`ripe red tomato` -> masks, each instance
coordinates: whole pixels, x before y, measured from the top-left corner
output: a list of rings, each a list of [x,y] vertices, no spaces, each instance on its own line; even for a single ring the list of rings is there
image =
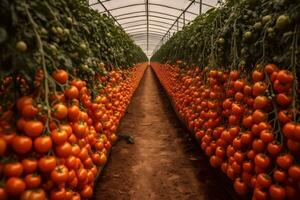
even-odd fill
[[[24,154],[30,151],[32,147],[32,139],[26,136],[15,136],[12,140],[12,145],[13,149],[16,153],[23,154]]]
[[[64,104],[60,103],[56,103],[58,104],[55,104],[53,108],[54,110],[54,117],[58,119],[59,120],[61,120],[67,117],[68,113],[68,109],[67,108]]]
[[[8,194],[13,196],[17,196],[21,194],[25,191],[26,186],[24,181],[20,178],[16,177],[11,177],[9,178],[8,178],[5,184],[5,189]]]
[[[37,160],[29,158],[26,158],[21,161],[23,162],[21,162],[25,173],[29,174],[34,173],[37,169],[38,164]]]
[[[20,200],[47,200],[47,198],[44,190],[40,189],[36,189],[32,190],[27,190],[23,193],[22,194],[20,198]]]
[[[59,165],[55,167],[55,168],[51,173],[51,178],[53,182],[58,184],[65,183],[68,179],[68,174],[69,172],[67,167],[63,165]]]
[[[34,146],[35,150],[39,153],[47,153],[52,147],[52,138],[51,140],[50,136],[40,136],[42,137],[38,137],[34,139]]]
[[[285,189],[281,186],[273,184],[273,185],[270,186],[269,190],[269,194],[272,198],[277,200],[281,200],[285,199],[286,195],[286,193]]]
[[[272,183],[272,180],[270,176],[265,173],[262,173],[258,175],[257,178],[257,183],[258,183],[260,187],[265,188],[269,188]]]
[[[88,199],[92,197],[93,193],[93,188],[89,185],[85,185],[81,191],[80,193],[81,197],[86,198],[84,199]]]
[[[55,157],[51,156],[45,156],[41,158],[40,159],[38,162],[38,167],[41,172],[50,172],[55,169],[56,165],[56,161]]]
[[[53,200],[64,200],[66,197],[66,192],[65,188],[61,188],[59,189],[53,189],[50,194],[50,199]]]
[[[0,139],[0,156],[3,156],[6,152],[7,147],[7,143],[1,136]]]
[[[27,121],[24,126],[24,131],[26,134],[27,135],[33,138],[37,137],[42,134],[44,127],[43,123],[39,121]]]
[[[11,162],[13,163],[8,163],[4,165],[4,173],[6,177],[20,177],[22,175],[23,171],[23,167],[21,163],[19,162]]]
[[[68,135],[66,131],[61,129],[56,129],[52,131],[51,134],[51,138],[53,142],[57,145],[58,145],[62,144],[68,140]]]
[[[42,180],[40,176],[35,174],[28,174],[24,179],[26,186],[27,189],[31,189],[38,188],[41,184]]]
[[[254,161],[256,166],[260,168],[265,170],[266,169],[270,166],[270,162],[271,162],[269,157],[267,155],[260,153],[255,156],[255,160]]]
[[[236,192],[240,195],[245,195],[249,192],[247,184],[242,181],[242,179],[238,178],[234,181],[234,188]]]
[[[68,97],[70,99],[77,99],[79,96],[79,89],[78,91],[77,87],[73,86],[70,86],[69,88],[64,91],[66,97]]]
[[[55,147],[55,151],[56,155],[62,158],[66,158],[70,156],[72,153],[72,147],[70,143],[69,142],[65,142],[62,144],[58,145]]]
[[[61,84],[65,84],[68,80],[68,74],[65,70],[59,69],[57,70],[52,73],[52,77],[59,83]]]
[[[276,160],[277,165],[281,167],[283,169],[288,169],[291,165],[292,167],[293,162],[293,158],[292,155],[288,154],[284,154],[279,156],[278,156]]]

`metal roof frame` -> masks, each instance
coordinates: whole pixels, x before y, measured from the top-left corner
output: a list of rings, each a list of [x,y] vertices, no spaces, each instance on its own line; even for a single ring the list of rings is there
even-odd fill
[[[129,15],[134,14],[144,13],[146,11],[137,11],[133,12],[130,12],[119,15],[115,15],[114,17],[116,18]],[[160,14],[173,17],[176,18],[177,18],[177,16],[166,13],[155,11],[149,10],[149,13],[153,13]]]
[[[124,30],[127,32],[133,30],[138,30],[136,31],[142,30],[146,30],[147,32],[147,26],[143,27],[129,29]],[[150,29],[153,29],[151,30],[165,31],[168,29],[162,29],[154,27]]]
[[[110,9],[107,11],[111,11],[109,12],[113,11],[126,8],[136,6],[141,6],[146,4],[144,3],[134,3],[136,4],[131,4],[124,6],[122,6]],[[161,4],[153,3],[148,3],[148,5],[153,6],[158,6],[167,8],[179,11],[182,11],[182,9],[179,9],[175,7],[165,5]],[[199,15],[196,13],[192,13],[194,12],[187,11],[187,13],[195,15]],[[96,5],[99,3],[94,3],[96,4],[89,5],[92,6]],[[212,5],[211,7],[213,7]]]
[[[149,39],[158,40],[156,39],[160,40],[161,36],[154,36],[149,34]],[[133,41],[139,41],[143,40],[144,42],[144,36],[138,36],[136,37],[132,37],[136,40]]]
[[[144,14],[146,15],[139,15],[127,17],[121,18],[116,19],[119,21],[129,19],[140,17],[145,17],[150,16],[148,17],[153,17],[157,18],[162,19],[173,21],[174,21],[174,19],[163,17],[155,15],[150,15]],[[191,21],[189,20],[185,20],[189,22]],[[182,23],[184,22],[179,22]]]
[[[140,25],[145,25],[143,22],[142,24],[138,24],[129,26],[122,26],[122,27],[124,30],[128,28],[137,27],[142,26]],[[155,26],[168,29],[169,27],[158,24],[149,23],[149,26]]]
[[[149,36],[156,37],[162,38],[160,37],[164,35],[165,34],[158,34],[154,32],[149,32]],[[129,36],[134,37],[138,37],[146,35],[148,33],[143,32],[142,33],[132,34]]]
[[[146,9],[147,21],[147,53],[148,55],[149,47],[149,0],[146,0],[145,11]]]
[[[129,35],[137,33],[144,33],[146,32],[142,31],[138,30],[140,31],[135,31],[131,32],[127,31],[127,32]],[[165,31],[162,32],[154,30],[155,31],[149,31],[150,34],[150,32],[154,33],[158,33],[164,35],[165,33]]]
[[[201,2],[203,1],[201,0],[199,2],[197,1],[193,2],[196,3],[200,4],[213,8],[214,6]],[[95,2],[97,3],[90,4],[89,6],[93,6],[99,4],[99,2]],[[148,5],[154,4],[152,5],[163,6],[164,6],[166,5],[155,4],[156,3],[152,3]],[[101,3],[104,3],[110,1],[112,0],[103,0],[105,1],[101,1]],[[168,6],[166,7],[168,7],[176,9],[176,8]]]
[[[113,0],[98,0],[94,4],[89,4],[90,0],[86,0],[90,8],[96,5],[100,5],[104,9],[99,13],[107,13],[108,17],[111,17],[115,22],[118,25],[133,38],[134,41],[140,41],[144,40],[147,42],[137,45],[146,45],[147,47],[145,51],[147,51],[147,55],[149,55],[149,46],[153,46],[154,43],[151,43],[150,40],[158,40],[158,42],[154,49],[152,49],[152,53],[156,51],[158,47],[171,37],[171,35],[176,32],[187,24],[191,22],[194,17],[190,15],[196,16],[202,14],[202,6],[206,6],[211,8],[216,7],[203,2],[203,0],[188,0],[190,1],[187,6],[183,10],[177,7],[173,7],[171,2],[167,5],[149,2],[149,0],[144,0],[144,3],[134,3],[117,7],[111,8],[107,8],[108,5],[114,6],[114,4],[104,4],[107,2],[111,2]],[[113,15],[112,12],[127,8],[136,7],[145,5],[145,9],[132,12],[122,12],[118,15]],[[199,13],[195,13],[195,9],[193,9],[193,12],[188,10],[193,4],[199,4]],[[156,11],[153,9],[160,9],[157,7],[172,9],[173,11],[169,10],[165,12]],[[180,15],[173,15],[177,12],[174,11],[180,11]],[[186,14],[190,14],[189,17],[191,19],[186,19]],[[130,20],[128,19],[134,19],[134,21]],[[217,4],[220,2],[218,0]],[[144,19],[140,18],[143,17]]]
[[[173,24],[165,34],[162,38],[161,41],[162,42],[163,42],[165,38],[169,33],[169,37],[170,35],[170,31],[171,31],[173,26],[177,23],[177,27],[178,25],[178,23],[181,16],[183,16],[183,21],[185,26],[185,13],[189,8],[195,1],[196,0],[191,0],[190,4],[186,7],[184,11],[182,11],[182,12],[174,22]],[[157,48],[160,43],[161,42],[159,42],[156,47],[155,49]],[[199,1],[201,1],[200,5],[202,5],[202,0]],[[199,12],[201,13],[201,8]]]
[[[161,21],[150,19],[149,18],[149,22],[156,22],[168,25],[172,25],[173,24]],[[122,23],[122,25],[123,25],[139,22],[143,22],[141,21],[145,22],[145,20],[141,20],[143,19],[139,20],[138,20],[126,22]]]

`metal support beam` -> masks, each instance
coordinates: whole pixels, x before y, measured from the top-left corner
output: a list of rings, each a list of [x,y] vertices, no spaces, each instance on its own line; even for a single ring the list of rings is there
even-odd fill
[[[115,18],[105,6],[101,1],[102,0],[98,0],[98,2],[104,9],[108,14],[110,16],[111,16],[114,21],[121,27],[121,26],[117,20]]]
[[[202,2],[202,0],[198,1],[195,1],[195,3],[201,4],[208,7],[213,8],[215,8],[215,6],[205,3]]]
[[[130,12],[118,15],[114,15],[116,16],[114,17],[118,19],[119,17],[126,16],[134,14],[138,14],[146,12],[144,11],[137,11],[135,12]],[[151,15],[151,13],[159,14],[172,17],[175,18],[177,18],[177,16],[166,13],[155,11],[150,10],[148,11]]]
[[[126,31],[126,33],[130,34],[128,35],[136,34],[145,33],[145,31],[137,30],[139,31],[133,30],[130,32],[131,31]],[[151,33],[155,33],[163,35],[165,34],[165,31],[159,31],[155,30],[154,32],[154,30],[150,30],[149,33],[149,35],[151,31]]]
[[[181,11],[180,9],[174,7],[163,5],[158,4],[154,3],[149,3],[149,5],[160,6],[176,10]],[[120,7],[119,8],[129,7],[134,6],[143,5],[143,3],[139,3],[137,4],[133,4]],[[215,6],[205,3],[203,3],[201,4],[211,8],[214,8]],[[98,2],[94,3],[89,5],[90,7],[99,4]],[[187,11],[187,13],[197,15],[196,13],[191,12]],[[103,1],[101,2],[103,3],[108,1],[110,0],[105,0]],[[195,1],[195,3],[199,3],[201,2]],[[117,7],[115,10],[118,9]],[[111,8],[110,12],[112,10]]]
[[[121,9],[135,6],[141,6],[145,4],[146,3],[135,3],[137,4],[132,4],[118,7],[110,9],[109,11],[112,11]],[[153,3],[149,3],[150,6],[156,6],[163,7],[179,11],[181,11],[183,10],[175,7],[174,7],[161,4]],[[187,13],[195,15],[199,15],[198,14],[188,11],[187,12]],[[97,3],[96,4],[92,4],[89,6],[93,6],[97,4]]]
[[[149,50],[149,2],[150,1],[146,0],[146,8],[147,22],[147,54]]]
[[[146,17],[147,19],[147,15],[137,15],[135,16],[126,17],[122,18],[118,18],[118,21],[122,21],[123,20],[135,18],[142,17]],[[169,21],[173,21],[174,19],[164,17],[155,15],[150,15],[150,14],[148,16],[150,17],[154,17],[155,18],[169,20]],[[188,21],[187,19],[186,21]]]
[[[140,31],[145,31],[146,34],[147,32],[147,28],[145,25],[144,27],[132,28],[124,30],[127,32],[130,31],[135,31],[133,30]],[[156,27],[152,27],[151,30],[157,30],[165,32],[166,30],[167,29],[163,29]]]
[[[162,38],[160,37],[164,35],[159,33],[149,31],[149,37],[153,37],[161,39]],[[136,33],[130,34],[131,37],[142,37],[146,36],[146,33],[144,32],[139,32],[141,33],[138,32]]]
[[[145,35],[142,35],[138,36],[132,36],[133,40],[136,41],[145,41]],[[156,41],[160,40],[160,37],[158,36],[149,35],[149,39],[154,40],[152,41],[156,40],[154,41],[158,40]]]
[[[127,29],[130,28],[142,26],[148,26],[144,23],[140,23],[138,24],[127,26],[122,25],[124,26],[122,26],[125,31]],[[161,27],[159,28],[164,28],[168,29],[169,27],[158,24],[154,24],[149,22],[149,27],[151,29],[150,27],[152,26]],[[174,30],[175,27],[174,26],[172,30]]]
[[[172,28],[176,23],[178,20],[179,22],[180,17],[186,12],[187,12],[187,11],[190,7],[195,1],[196,0],[192,0],[190,3],[182,12],[174,22],[173,24],[165,34],[162,38],[161,42],[162,40],[162,43],[164,39]],[[160,43],[158,43],[155,49],[157,49],[159,44]]]
[[[199,7],[199,15],[203,14],[202,13],[202,4],[203,6],[202,0],[200,0]]]
[[[123,26],[129,24],[140,22],[145,22],[145,20],[143,19],[139,20],[138,20],[126,22],[122,23]],[[155,22],[168,25],[170,26],[173,24],[169,23],[166,23],[168,22],[161,21],[150,19],[149,18],[149,22]]]

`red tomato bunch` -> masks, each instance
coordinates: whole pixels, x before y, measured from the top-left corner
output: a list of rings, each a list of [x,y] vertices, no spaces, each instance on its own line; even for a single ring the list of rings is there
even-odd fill
[[[90,90],[87,86],[86,82],[78,79],[71,80],[67,72],[63,70],[57,70],[52,74],[52,78],[61,85],[67,86],[61,91],[49,91],[49,103],[52,107],[47,107],[44,99],[38,94],[20,97],[15,104],[11,106],[11,110],[5,111],[0,110],[0,154],[1,158],[0,167],[0,199],[45,200],[68,200],[89,199],[93,194],[93,187],[95,178],[107,160],[108,153],[112,145],[117,139],[116,131],[119,123],[142,76],[147,65],[140,64],[127,70],[112,71],[100,80],[106,81],[106,86],[97,92],[97,96],[93,99]]]
[[[289,70],[280,70],[275,64],[268,64],[262,67],[258,67],[251,73],[242,73],[236,70],[228,71],[220,69],[210,69],[206,68],[202,71],[197,67],[179,67],[180,61],[175,65],[151,63],[153,69],[170,97],[177,112],[197,138],[201,147],[210,158],[210,164],[214,167],[219,168],[234,182],[233,186],[236,192],[241,195],[247,195],[251,193],[254,200],[275,199],[300,199],[300,167],[299,162],[300,144],[299,103],[297,97],[299,93],[296,89],[297,82],[295,77]]]

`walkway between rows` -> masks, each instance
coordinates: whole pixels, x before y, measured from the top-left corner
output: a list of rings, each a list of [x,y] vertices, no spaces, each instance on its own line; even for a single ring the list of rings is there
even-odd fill
[[[127,200],[174,200],[178,199],[183,200],[188,199],[195,200],[199,199],[216,200],[222,199],[223,200],[232,199],[224,188],[224,184],[220,180],[209,165],[207,159],[200,150],[194,140],[190,138],[188,133],[177,118],[160,84],[151,68],[148,68],[134,96],[126,114],[122,121],[119,131],[119,133],[131,135],[135,140],[135,144],[129,144],[124,140],[120,140],[113,148],[112,153],[103,174],[99,179],[98,183],[95,187],[95,191],[94,200],[118,200],[122,199]]]

